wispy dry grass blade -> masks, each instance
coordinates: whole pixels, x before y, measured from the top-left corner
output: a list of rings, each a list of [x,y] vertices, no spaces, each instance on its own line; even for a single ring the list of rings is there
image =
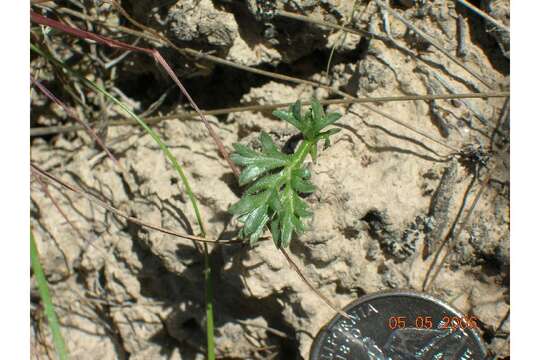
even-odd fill
[[[508,92],[487,92],[483,93],[470,93],[458,94],[436,95],[415,95],[393,96],[366,98],[339,99],[323,100],[319,101],[323,105],[333,105],[357,103],[379,103],[399,101],[410,101],[425,100],[427,101],[449,99],[480,98],[487,98],[506,97],[511,94]],[[206,116],[212,115],[216,116],[249,111],[267,111],[290,106],[292,102],[283,103],[260,105],[252,105],[210,110],[200,110]],[[52,126],[48,127],[35,127],[30,129],[30,136],[39,136],[78,131],[84,128],[80,126]],[[161,116],[149,117],[145,118],[145,122],[151,126],[165,120],[188,120],[197,118],[198,114],[195,112],[182,112]],[[137,124],[135,121],[128,119],[105,122],[103,126],[113,126],[132,125]],[[301,105],[309,105],[306,101]]]
[[[354,97],[342,91],[327,85],[313,81],[298,78],[268,71],[262,70],[239,64],[210,55],[190,49],[181,49],[164,36],[154,30],[139,23],[132,19],[119,5],[115,5],[130,22],[144,31],[154,35],[157,40],[161,40],[164,44],[168,45],[185,55],[189,55],[214,62],[261,75],[294,83],[307,85],[326,89],[331,92],[339,95],[347,99],[354,99]],[[367,104],[362,104],[365,108],[382,116],[397,124],[406,128],[452,151],[456,151],[455,148],[432,136],[421,130],[417,129],[410,125],[385,112]],[[232,170],[237,168],[229,159],[227,161]],[[117,4],[114,0],[112,3]],[[339,29],[344,28],[338,26]],[[238,172],[234,170],[235,174]]]
[[[240,173],[230,158],[228,152],[219,138],[180,81],[160,53],[155,49],[148,49],[126,44],[122,42],[66,25],[54,20],[50,19],[31,11],[31,20],[36,23],[49,26],[83,39],[90,39],[114,48],[119,48],[141,52],[151,56],[161,65],[177,85],[182,93],[188,100],[198,114],[217,145],[220,153],[229,164],[235,175]],[[72,75],[77,77],[92,89],[106,96],[134,118],[154,140],[159,146],[172,165],[180,176],[195,213],[202,238],[206,237],[205,225],[200,213],[197,201],[187,178],[178,162],[156,132],[152,129],[139,117],[133,113],[130,109],[107,92],[89,80],[73,71],[62,62],[32,46],[33,50],[59,65]],[[205,267],[204,273],[205,279],[205,293],[207,324],[207,358],[211,360],[215,359],[212,282],[208,247],[203,240]]]
[[[85,85],[95,91],[104,95],[128,114],[149,134],[159,147],[172,166],[179,175],[194,210],[197,221],[199,225],[201,234],[205,234],[204,224],[197,204],[197,201],[182,167],[157,132],[150,127],[138,116],[123,103],[113,96],[107,91],[85,77],[79,74],[70,68],[64,63],[41,50],[32,44],[31,45],[31,50],[36,52],[56,65],[67,71],[69,75],[78,79]]]
[[[143,31],[135,31],[132,29],[112,24],[105,23],[105,25],[116,28],[133,35],[143,37],[149,40],[157,41],[164,45],[171,47],[183,55],[192,57],[196,59],[202,59],[241,70],[264,76],[289,82],[323,88],[333,93],[341,96],[347,99],[354,99],[354,97],[344,92],[327,85],[313,81],[298,78],[247,66],[239,64],[208,54],[188,48],[180,48],[164,36],[156,31],[137,22],[128,15],[127,18],[132,24]],[[372,106],[361,103],[365,108],[382,116],[393,122],[410,130],[452,151],[456,151],[456,149],[433,136],[408,124],[385,112],[379,110]],[[335,28],[354,33],[364,34],[354,30],[335,25]],[[68,13],[81,18],[88,18],[83,14],[78,14],[75,12],[71,11]],[[369,33],[369,36],[385,41],[388,39]],[[227,160],[231,169],[235,168],[234,164]],[[122,14],[128,14],[122,9]],[[313,20],[306,17],[307,21]],[[62,11],[67,11],[63,7]]]
[[[318,25],[358,35],[362,36],[375,37],[372,33],[366,30],[360,29],[354,29],[344,26],[332,23],[322,20],[315,19],[310,17],[286,11],[281,10],[277,10],[275,15],[299,21],[307,22]]]
[[[483,84],[489,88],[492,88],[492,85],[486,82],[484,78],[472,70],[456,57],[451,54],[443,47],[437,43],[437,41],[416,27],[409,21],[389,7],[388,5],[379,0],[375,0],[377,4],[387,10],[391,14],[403,23],[413,31],[440,51],[447,57],[474,77]],[[365,30],[357,30],[324,21],[285,11],[277,11],[276,14],[283,17],[311,23],[339,30],[358,35],[362,35],[384,41],[388,40],[377,35]]]
[[[42,191],[46,196],[68,224],[72,227],[79,237],[79,238],[84,239],[83,235],[80,231],[70,219],[60,206],[58,202],[51,193],[48,188],[48,184],[44,182],[42,178],[34,175],[34,178],[40,183]],[[59,244],[55,241],[56,246],[61,253],[65,264],[69,274],[71,274],[71,268],[67,257],[64,251]]]
[[[335,311],[339,313],[348,318],[348,315],[343,312],[325,297],[322,294],[313,284],[311,284],[303,274],[300,269],[288,255],[284,250],[282,253],[285,257],[289,263],[295,270],[300,277],[323,301]],[[113,0],[109,0],[109,2],[114,4],[122,13],[125,16],[134,24],[139,27],[152,33],[156,32],[152,29],[150,29],[140,24],[130,17],[117,2]],[[282,75],[278,75],[290,81],[303,82],[317,86],[321,86],[319,84],[304,80],[289,77]],[[236,177],[240,176],[239,175],[239,171],[233,163],[229,161],[228,163]],[[167,43],[175,48],[178,48],[171,42],[165,38]],[[164,38],[161,34],[157,34],[159,38]],[[199,110],[199,115],[202,115]],[[252,68],[246,67],[250,70]],[[329,88],[333,91],[335,89]]]
[[[154,53],[154,58],[158,61],[181,90],[203,122],[208,130],[210,135],[217,146],[221,154],[225,158],[234,174],[238,176],[240,173],[238,169],[235,165],[230,159],[228,152],[225,148],[222,142],[206,118],[204,114],[193,100],[190,95],[177,77],[174,72],[165,60],[157,50]]]
[[[353,99],[354,97],[342,91],[338,90],[326,85],[311,81],[296,78],[255,69],[249,67],[241,66],[244,70],[272,77],[292,82],[306,84],[316,88],[321,87],[338,94],[348,99]],[[393,116],[366,104],[361,104],[366,108],[406,128],[434,141],[447,148],[456,151],[456,149],[420,130],[415,129],[411,126]],[[282,252],[283,256],[285,256],[290,264],[295,264],[293,266],[300,277],[309,287],[316,290],[316,287],[307,280],[298,267],[291,259],[287,257],[287,254]],[[340,309],[334,305],[319,292],[315,291],[318,296],[337,313],[343,313]],[[162,64],[163,58],[155,55],[159,52],[146,49],[143,52],[150,52],[156,61]],[[233,172],[238,176],[238,171],[233,163],[228,158],[228,153],[225,158],[226,158]],[[147,28],[137,23],[132,19],[129,21],[146,30]],[[165,42],[177,49],[169,40],[165,38]],[[221,62],[230,63],[230,62],[217,58],[216,62]],[[80,35],[81,29],[76,32],[78,36],[85,37]],[[162,35],[158,34],[157,37],[163,39]],[[234,67],[241,67],[236,64],[232,63]],[[103,37],[98,40],[103,43]],[[151,34],[156,31],[148,30]],[[127,14],[128,20],[131,18]],[[124,16],[128,13],[123,12]],[[112,3],[117,4],[114,0]],[[115,44],[119,43],[116,40]],[[196,52],[196,55],[201,54]],[[196,112],[199,109],[195,108]],[[164,68],[168,71],[167,67]],[[221,151],[219,144],[218,147]],[[118,6],[120,10],[122,8]],[[208,131],[212,134],[210,130]]]
[[[342,32],[344,31],[340,30],[337,32],[340,34],[339,37],[334,44],[331,49],[328,59],[325,72],[327,77],[329,77],[330,68],[334,55],[334,54],[337,49],[337,48],[342,46],[346,40],[347,36],[347,32]],[[351,23],[351,22],[354,18],[357,7],[357,5],[359,0],[354,0],[353,9],[347,22],[347,25]]]
[[[230,240],[226,241],[214,240],[210,240],[202,237],[181,233],[177,231],[163,228],[159,226],[142,221],[123,212],[115,208],[92,195],[85,192],[77,187],[66,182],[53,175],[34,164],[31,164],[31,169],[34,174],[48,181],[51,181],[69,190],[86,199],[96,205],[130,222],[141,226],[147,228],[178,237],[203,243],[214,244],[221,244],[225,245],[230,244],[237,244],[242,241]]]
[[[159,63],[171,78],[178,86],[183,95],[187,98],[194,109],[200,116],[207,129],[215,142],[222,156],[228,163],[235,173],[238,173],[238,169],[230,159],[228,152],[206,118],[201,112],[174,72],[159,52],[155,49],[144,48],[124,43],[120,41],[69,26],[31,11],[31,20],[36,23],[48,26],[73,35],[83,39],[89,39],[111,47],[140,52],[150,55],[155,61]]]
[[[119,162],[116,158],[110,151],[99,136],[95,132],[87,123],[78,117],[76,113],[59,99],[51,92],[38,80],[31,77],[31,81],[43,94],[62,108],[66,113],[70,117],[79,123],[88,133],[101,147],[107,154],[112,161],[120,168],[123,168]]]
[[[308,280],[299,267],[292,259],[285,249],[281,248],[280,247],[280,251],[287,261],[288,263],[298,275],[302,280],[321,300],[333,310],[335,311],[345,318],[350,319],[350,316],[340,309],[331,301],[318,289]]]

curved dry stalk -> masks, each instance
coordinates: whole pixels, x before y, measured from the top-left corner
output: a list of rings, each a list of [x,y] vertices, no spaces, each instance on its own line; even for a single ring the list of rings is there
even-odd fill
[[[366,108],[392,121],[393,122],[414,132],[454,152],[458,152],[459,149],[433,137],[422,130],[415,129],[414,127],[409,125],[403,121],[398,119],[392,115],[377,109],[370,105],[362,104]]]
[[[335,52],[338,47],[343,45],[347,37],[347,32],[343,32],[340,30],[337,32],[340,33],[339,38],[332,47],[329,56],[325,72],[326,72],[326,76],[329,77],[329,73],[332,60]],[[357,4],[359,0],[354,0],[353,9],[347,22],[347,25],[350,24],[354,17],[356,12]]]
[[[286,259],[289,264],[303,281],[303,282],[307,284],[310,289],[316,293],[318,297],[324,301],[328,306],[345,318],[350,319],[351,317],[342,310],[335,306],[327,297],[323,295],[321,291],[318,289],[307,279],[298,266],[291,258],[289,254],[287,253],[285,249],[280,247],[279,249],[280,251]]]
[[[100,22],[106,25],[119,29],[128,33],[161,43],[161,44],[169,46],[185,56],[189,56],[198,59],[202,59],[223,65],[264,76],[285,81],[317,87],[323,88],[331,92],[349,99],[354,99],[354,97],[344,92],[327,85],[313,81],[298,78],[255,68],[239,64],[208,54],[188,48],[180,48],[173,43],[166,37],[153,29],[139,23],[133,19],[118,5],[116,5],[123,14],[127,14],[126,18],[134,25],[142,30],[142,33],[134,30],[105,22]],[[365,108],[382,116],[424,137],[429,139],[450,150],[455,151],[458,149],[448,145],[423,131],[419,130],[392,116],[369,105],[362,104]],[[82,14],[77,15],[72,11],[69,13],[84,19],[88,18]],[[369,33],[370,36],[385,41],[385,38]],[[342,30],[351,32],[356,33],[356,31],[351,29],[344,28]],[[342,27],[335,25],[335,28],[342,29]],[[235,168],[234,166],[228,161],[231,168]],[[301,17],[300,15],[292,14],[293,15]],[[62,11],[68,12],[62,9]]]
[[[349,99],[354,99],[354,97],[342,91],[327,85],[313,81],[301,79],[268,71],[262,70],[239,64],[210,55],[190,49],[181,49],[164,36],[153,29],[139,23],[133,19],[115,1],[110,0],[131,23],[139,28],[152,34],[166,44],[181,53],[193,56],[218,63],[261,75],[282,80],[300,84],[323,88],[331,92]],[[437,143],[442,146],[453,151],[457,151],[457,149],[447,144],[424,132],[413,127],[385,112],[377,109],[369,105],[361,103],[365,108],[382,116],[393,122]],[[228,161],[231,169],[237,168]]]
[[[461,223],[455,235],[451,234],[440,246],[437,252],[432,264],[429,269],[424,282],[425,286],[423,285],[424,291],[429,291],[434,283],[439,274],[443,267],[448,257],[451,253],[454,245],[462,231],[468,223],[471,216],[474,211],[476,206],[488,183],[491,178],[491,174],[487,175],[485,180],[482,183],[479,190],[474,199],[465,217]],[[449,248],[442,259],[434,273],[429,282],[427,280],[429,276],[433,270],[438,259],[443,250],[446,245],[449,245]]]
[[[496,329],[495,328],[494,334],[498,334],[504,324],[508,319],[510,314],[510,309],[509,307],[505,315],[499,323],[499,324]]]
[[[509,28],[503,24],[499,22],[488,14],[483,11],[465,0],[454,0],[457,2],[466,7],[470,10],[479,15],[489,22],[501,29],[507,32],[511,32]]]
[[[427,272],[423,282],[422,289],[426,291],[431,288],[453,248],[448,249],[439,266],[429,283],[428,284],[429,277],[435,266],[437,261],[445,246],[452,241],[456,241],[467,224],[470,217],[475,207],[479,200],[482,193],[491,179],[491,176],[495,170],[495,166],[489,170],[484,181],[481,184],[480,189],[477,194],[470,207],[466,217],[457,231],[455,237],[453,231],[462,212],[465,204],[460,208],[456,221],[452,227],[448,237],[446,238],[437,251],[435,256]],[[498,123],[493,132],[491,138],[491,149],[493,152],[493,142],[496,134],[497,134],[502,123],[509,119],[510,103],[510,98],[507,97],[500,113]],[[498,153],[504,153],[508,151],[510,144],[508,144]],[[468,193],[476,179],[474,177],[467,192]]]
[[[58,105],[65,111],[68,116],[72,118],[79,123],[80,123],[82,128],[86,130],[91,137],[98,143],[115,165],[122,169],[122,166],[116,158],[107,147],[103,141],[99,137],[91,127],[83,120],[78,117],[74,111],[65,104],[59,99],[51,92],[38,80],[31,76],[31,82],[47,97]]]
[[[224,245],[237,244],[243,242],[239,240],[229,240],[225,241],[219,240],[211,240],[201,237],[180,233],[174,230],[163,228],[159,226],[142,221],[134,217],[130,216],[119,210],[109,205],[101,200],[66,182],[40,168],[31,162],[31,170],[35,175],[53,182],[81,196],[91,202],[118,216],[123,218],[130,222],[141,226],[147,228],[178,237],[195,241],[208,244]]]
[[[412,101],[423,100],[427,101],[451,99],[478,98],[485,98],[506,97],[511,94],[508,92],[487,92],[483,93],[446,94],[442,95],[415,95],[393,96],[364,98],[320,100],[321,105],[333,105],[359,103],[370,103],[408,101]],[[252,105],[211,110],[201,110],[202,113],[207,116],[211,115],[215,116],[250,111],[267,111],[287,107],[293,104],[291,101],[287,103],[283,103],[260,105]],[[85,129],[81,126],[50,126],[48,127],[35,127],[30,129],[30,137],[49,135],[77,131]],[[162,116],[148,117],[144,120],[148,125],[153,125],[165,120],[192,120],[199,115],[194,112],[180,112]],[[134,120],[125,119],[123,120],[109,121],[104,123],[103,126],[114,126],[133,125],[137,124]],[[307,101],[302,103],[302,105],[308,105]]]
[[[478,75],[474,71],[464,64],[457,58],[451,54],[433,39],[415,26],[409,21],[400,15],[388,6],[379,0],[375,0],[377,4],[385,9],[409,28],[440,51],[451,60],[489,88],[493,87],[485,81],[482,76]],[[305,16],[292,13],[285,11],[277,10],[276,15],[288,18],[311,23],[347,32],[358,35],[371,37],[386,42],[386,38],[377,35],[365,30],[357,30],[320,20],[315,19]]]
[[[42,190],[51,201],[55,207],[59,212],[64,219],[74,230],[81,239],[85,239],[81,231],[75,225],[67,216],[67,215],[61,208],[57,200],[54,198],[49,190],[47,185],[43,180],[41,176],[35,176],[35,177],[40,184],[42,188]]]
[[[510,97],[507,97],[504,104],[501,112],[498,118],[497,123],[493,132],[490,138],[490,150],[494,152],[495,139],[497,135],[501,135],[501,130],[509,120],[510,110]]]
[[[202,53],[192,49],[182,49],[177,47],[168,39],[154,30],[137,23],[132,19],[127,18],[144,32],[136,32],[131,29],[125,28],[125,31],[150,40],[157,41],[161,40],[162,44],[169,45],[183,55],[188,55],[196,58],[200,58],[220,64],[233,67],[261,75],[282,80],[318,87],[324,88],[332,92],[345,97],[350,100],[355,99],[351,95],[323,84],[312,81],[296,78],[280,74],[253,68],[222,59],[218,57]],[[366,108],[382,116],[387,118],[396,123],[451,150],[456,151],[457,149],[441,141],[436,139],[430,135],[414,128],[386,113],[368,105],[362,104]],[[315,289],[305,277],[304,278],[296,265],[297,273],[301,276],[302,280],[308,284],[310,288]],[[152,50],[144,49],[150,51],[157,61],[163,60],[158,58]],[[454,61],[469,72],[467,68],[456,59]],[[148,36],[144,31],[150,32],[154,36]],[[338,29],[346,31],[346,28],[337,26]],[[444,53],[444,50],[434,44],[432,44]],[[120,29],[121,27],[109,24],[109,26],[115,27]],[[479,76],[472,73],[470,73],[477,78]],[[289,264],[293,261],[289,258]],[[451,55],[446,52],[446,56]],[[202,117],[202,113],[197,114]],[[327,300],[323,299],[328,305]],[[478,79],[487,86],[483,81]],[[331,306],[335,311],[335,307]],[[117,2],[112,1],[113,4]],[[372,36],[374,34],[367,34]],[[316,293],[320,296],[322,294]]]
[[[182,93],[188,100],[193,108],[200,116],[205,126],[218,147],[221,154],[228,163],[235,174],[240,174],[234,163],[230,159],[228,152],[206,118],[201,112],[172,69],[161,55],[158,50],[154,49],[140,47],[128,44],[123,42],[66,25],[31,11],[31,20],[35,23],[48,26],[83,39],[89,39],[111,47],[135,51],[144,53],[153,57],[153,59],[159,63],[177,85]]]
[[[237,64],[211,55],[203,54],[199,52],[195,52],[197,56],[207,59],[213,59],[215,62],[225,64],[247,71],[283,80],[306,85],[323,88],[329,91],[342,96],[347,99],[353,99],[356,98],[340,90],[324,84],[313,81],[301,79],[271,72],[257,69],[247,66]],[[418,134],[435,142],[444,147],[453,151],[459,151],[454,147],[450,146],[426,133],[413,127],[389,114],[364,103],[361,103],[365,108],[382,116]],[[144,31],[150,32],[170,46],[182,53],[189,53],[188,50],[195,51],[190,49],[180,49],[170,40],[153,29],[141,24],[129,16],[125,10],[114,0],[107,0],[115,5],[118,9],[130,22]],[[228,161],[229,165],[237,177],[238,171],[232,162]]]

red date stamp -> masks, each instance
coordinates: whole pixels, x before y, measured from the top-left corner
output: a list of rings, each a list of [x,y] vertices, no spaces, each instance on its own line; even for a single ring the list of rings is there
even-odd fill
[[[450,329],[454,331],[458,329],[473,329],[478,328],[477,320],[478,320],[476,316],[464,316],[460,317],[456,316],[444,316],[434,325],[434,319],[430,316],[422,316],[418,316],[414,319],[410,319],[404,316],[393,316],[388,319],[388,327],[392,330],[414,327],[420,329],[431,329],[434,327],[438,329]]]

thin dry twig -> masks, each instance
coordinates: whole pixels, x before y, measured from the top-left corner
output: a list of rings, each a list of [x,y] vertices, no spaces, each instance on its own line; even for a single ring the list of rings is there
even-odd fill
[[[292,338],[284,332],[281,331],[271,327],[252,323],[242,320],[235,320],[235,322],[248,327],[262,328],[273,334],[283,338]]]
[[[485,179],[481,184],[480,189],[477,194],[470,207],[466,217],[460,225],[459,229],[454,234],[454,229],[463,210],[464,204],[460,210],[449,235],[441,245],[438,250],[427,272],[421,289],[428,291],[434,283],[446,260],[452,251],[456,241],[467,224],[482,194],[490,180],[492,175],[497,166],[493,166],[486,175]],[[499,117],[498,123],[493,132],[491,138],[491,150],[493,153],[493,144],[496,134],[498,134],[500,126],[509,118],[510,102],[509,96],[505,101]],[[434,275],[429,283],[428,282],[429,277],[432,272],[441,253],[446,245],[450,244],[452,243],[447,251]],[[506,153],[509,149],[510,144],[509,143],[497,153]],[[475,181],[475,178],[471,182],[469,189]]]
[[[69,116],[79,123],[88,133],[101,147],[105,151],[109,157],[115,164],[117,166],[122,170],[122,166],[116,158],[110,151],[101,139],[87,123],[78,117],[76,113],[59,99],[44,86],[39,80],[35,79],[31,76],[31,82],[46,96],[51,100],[61,107],[66,113]]]
[[[183,95],[187,98],[193,108],[197,112],[214,141],[218,147],[219,151],[223,157],[229,164],[234,173],[239,175],[239,171],[231,160],[228,152],[206,118],[202,113],[171,68],[161,55],[158,50],[154,49],[144,48],[124,43],[123,42],[66,25],[31,11],[31,20],[36,23],[48,26],[84,39],[89,39],[114,48],[118,48],[140,52],[144,53],[153,57],[164,69],[178,86]]]
[[[326,69],[325,72],[327,77],[329,77],[330,68],[333,58],[335,52],[337,48],[342,46],[344,43],[347,37],[347,32],[343,32],[340,30],[336,33],[339,33],[339,37],[335,42],[331,49],[327,63]],[[353,9],[347,22],[346,21],[346,25],[349,25],[352,21],[355,15],[357,4],[359,0],[354,0],[353,7]],[[331,82],[331,79],[329,79],[329,82]]]
[[[502,131],[501,130],[509,119],[510,111],[510,97],[507,97],[504,104],[501,112],[498,118],[497,123],[493,132],[490,138],[490,147],[491,151],[494,151],[495,141],[495,139],[497,135],[501,136],[502,135]]]
[[[509,96],[509,92],[488,92],[484,93],[473,93],[459,94],[437,95],[416,95],[394,96],[366,98],[336,99],[319,101],[323,105],[332,105],[358,103],[372,103],[399,101],[409,101],[424,100],[428,101],[446,99],[481,98],[504,97]],[[276,103],[278,104],[256,105],[252,105],[211,110],[201,110],[201,112],[207,116],[211,115],[215,116],[248,111],[266,111],[290,106],[293,103]],[[84,128],[80,126],[52,126],[48,127],[36,127],[30,129],[30,136],[39,136],[78,131]],[[195,118],[198,114],[194,112],[182,112],[163,116],[149,117],[145,119],[146,123],[152,125],[156,124],[164,120],[187,120]],[[137,124],[134,120],[130,119],[110,121],[103,124],[105,126],[112,126],[133,125]],[[309,105],[306,101],[301,105]]]
[[[471,205],[464,220],[462,221],[458,230],[454,236],[450,236],[442,243],[437,252],[436,256],[433,261],[432,266],[430,266],[430,271],[434,268],[439,256],[446,245],[449,245],[449,248],[442,259],[429,282],[425,281],[424,291],[429,291],[434,283],[448,257],[452,251],[453,246],[456,240],[458,239],[461,232],[467,224],[471,216],[474,211],[475,207],[484,191],[491,177],[489,174],[482,183],[480,188]],[[429,278],[431,271],[426,274],[426,280]]]
[[[280,251],[286,259],[289,264],[293,269],[299,276],[309,287],[313,291],[331,308],[345,318],[350,319],[351,317],[346,313],[342,310],[338,308],[318,289],[309,281],[301,271],[297,264],[292,260],[290,256],[284,248],[279,248]]]
[[[345,93],[322,84],[310,81],[291,77],[279,74],[259,70],[237,64],[206,54],[201,53],[191,49],[179,49],[167,39],[154,31],[150,31],[152,34],[182,53],[212,61],[244,70],[279,79],[310,85],[312,86],[325,88],[333,92],[341,95],[351,100],[353,97]],[[446,144],[430,136],[430,135],[420,131],[393,117],[377,109],[367,105],[362,105],[370,110],[390,119],[391,120],[415,132],[440,144],[441,145],[453,150],[458,150],[453,147]],[[302,274],[297,266],[288,258],[290,264],[294,264],[295,269],[302,279],[305,282],[329,305],[335,310],[340,313],[342,313],[333,306],[323,297],[322,297]],[[153,51],[149,49],[144,49],[145,52],[149,52],[162,66],[165,60],[158,54],[157,50]],[[198,108],[194,107],[198,114],[202,119],[204,116]],[[164,67],[167,72],[172,71],[168,65]],[[209,129],[210,134],[213,135],[207,122],[205,124]],[[214,141],[219,144],[219,139],[214,138]],[[234,172],[235,166],[230,164]],[[192,102],[191,98],[187,95],[188,99]],[[463,67],[464,65],[460,64],[458,60],[458,64]],[[182,86],[180,90],[185,90]],[[229,157],[223,156],[227,159]],[[283,255],[287,257],[286,253]],[[149,29],[143,26],[143,28]]]
[[[60,179],[46,171],[31,163],[31,171],[36,175],[60,185],[65,188],[83,197],[89,201],[120,217],[121,217],[132,223],[148,228],[167,234],[182,238],[204,243],[208,243],[212,244],[221,245],[237,244],[243,242],[239,240],[229,240],[225,241],[221,240],[209,240],[205,238],[182,233],[172,230],[163,228],[159,226],[144,222],[134,217],[128,215],[102,201],[78,188]]]
[[[429,276],[432,272],[435,267],[440,256],[446,245],[448,245],[454,238],[454,232],[460,218],[465,210],[469,196],[473,187],[477,180],[477,176],[473,176],[465,192],[464,197],[462,203],[450,229],[438,248],[425,276],[422,285],[422,290],[427,292]]]
[[[272,72],[258,69],[243,65],[237,64],[231,61],[225,60],[213,55],[205,54],[199,51],[187,48],[181,49],[164,36],[156,31],[139,23],[133,19],[118,5],[120,11],[121,11],[131,23],[142,30],[154,35],[155,36],[149,38],[155,41],[159,39],[163,43],[175,49],[181,54],[203,59],[242,70],[273,78],[300,84],[323,88],[331,92],[352,100],[354,97],[342,91],[318,82],[306,80]],[[418,134],[435,142],[444,147],[453,151],[457,151],[457,149],[439,140],[423,131],[419,130],[389,114],[374,107],[366,104],[362,104],[365,108],[382,116]],[[144,32],[134,32],[130,30],[133,34],[143,37]],[[228,161],[232,169],[236,168],[235,165]],[[148,38],[147,33],[144,37]]]
[[[375,0],[378,5],[391,13],[395,17],[420,36],[426,41],[427,41],[440,51],[452,61],[461,67],[487,87],[492,89],[492,85],[489,84],[480,76],[441,46],[433,39],[415,26],[409,21],[390,8],[388,5],[379,0]],[[393,43],[393,39],[388,39],[375,33],[360,29],[360,30],[353,29],[335,24],[292,13],[285,11],[276,11],[276,15],[288,18],[311,23],[331,28],[340,30],[354,34],[367,36],[385,42],[389,40]]]
[[[52,195],[48,188],[48,186],[44,181],[41,176],[38,175],[34,173],[35,177],[40,184],[42,188],[43,191],[46,195],[51,201],[55,207],[59,212],[64,219],[74,230],[81,239],[85,239],[82,233],[68,217],[66,213],[63,211],[58,202]]]
[[[362,36],[366,36],[375,38],[379,38],[378,36],[366,30],[360,29],[354,29],[344,26],[327,22],[323,20],[314,19],[307,16],[297,14],[286,11],[281,10],[277,10],[275,15],[299,21],[307,22],[318,25],[358,35]]]
[[[509,319],[510,312],[510,308],[509,307],[504,317],[502,318],[494,332],[495,335],[497,335],[500,331],[505,322]]]
[[[239,64],[208,54],[188,48],[180,48],[165,36],[153,29],[141,24],[132,18],[116,3],[118,10],[135,26],[142,30],[142,32],[95,19],[91,19],[124,32],[163,44],[169,46],[185,56],[197,59],[202,59],[223,65],[264,76],[295,83],[324,88],[331,92],[349,99],[354,99],[354,97],[344,92],[321,83],[302,79],[273,72],[263,70]],[[423,131],[417,129],[403,121],[396,118],[389,114],[369,105],[362,104],[365,108],[382,116],[418,134],[435,142],[444,147],[453,151],[458,151],[455,147],[448,145]],[[86,15],[69,10],[69,9],[62,8],[58,10],[83,19],[88,19]],[[277,12],[282,15],[285,14],[295,15],[290,18],[312,22],[310,18],[286,12]],[[368,32],[367,35],[382,41],[387,41],[388,39],[382,36]],[[355,30],[335,25],[334,28],[362,35]],[[111,0],[108,1],[114,4],[116,2]]]

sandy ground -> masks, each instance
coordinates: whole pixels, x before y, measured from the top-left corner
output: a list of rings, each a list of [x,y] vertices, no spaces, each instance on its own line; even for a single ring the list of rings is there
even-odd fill
[[[451,233],[451,252],[428,292],[479,318],[480,332],[496,360],[509,357],[509,195],[508,118],[504,116],[505,98],[388,102],[371,105],[438,140],[439,144],[359,105],[331,105],[328,110],[342,112],[341,131],[316,162],[309,164],[317,191],[306,198],[315,214],[305,234],[292,240],[289,251],[308,279],[337,305],[344,306],[361,295],[388,289],[421,289],[436,250]],[[32,225],[72,359],[203,359],[205,346],[205,313],[202,257],[193,242],[135,225],[56,185],[44,186],[34,178],[31,183],[31,211]],[[203,49],[229,60],[328,84],[355,97],[488,91],[488,87],[416,35],[376,3],[358,1],[351,26],[377,32],[392,40],[366,42],[362,37],[279,17],[258,20],[255,1],[201,1],[183,1],[159,6],[150,2],[126,1],[125,8],[140,21],[163,32],[179,45]],[[254,248],[244,245],[210,247],[214,281],[217,353],[224,359],[306,359],[315,334],[334,314],[288,265],[271,241],[262,241]],[[32,138],[31,161],[44,169],[140,220],[184,232],[196,232],[196,218],[179,178],[151,138],[135,126],[109,127],[105,141],[126,170],[123,174],[84,132]],[[184,168],[200,205],[210,238],[235,239],[240,225],[226,212],[242,192],[200,120],[164,120],[155,127]],[[421,1],[403,1],[392,8],[431,36],[496,90],[509,88],[507,38],[485,25],[478,16],[443,0],[422,6]],[[327,89],[273,80],[226,67],[184,62],[164,50],[187,80],[185,85],[202,108],[265,104],[337,97]],[[244,112],[208,118],[229,150],[236,141],[254,147],[259,131],[268,131],[279,144],[285,144],[296,132],[268,112]],[[150,100],[158,97],[163,76],[151,62],[140,62],[138,55],[130,55],[118,65],[118,88],[123,89],[139,113]],[[278,8],[333,22],[347,23],[351,17],[354,1],[298,1]],[[66,114],[37,93],[33,97],[33,126],[66,124]],[[35,299],[32,318],[34,358],[38,359],[51,351],[48,331]],[[485,165],[469,166],[457,153],[471,145],[486,152]],[[509,22],[508,1],[484,1],[482,7],[502,21]],[[176,99],[159,109],[157,114],[182,111],[185,101]],[[329,73],[324,72],[332,46],[337,45]],[[105,117],[118,118],[119,109],[109,106]],[[52,196],[71,222],[69,224],[51,200]],[[102,114],[97,111],[88,121],[97,123]],[[465,218],[480,190],[470,218]]]

